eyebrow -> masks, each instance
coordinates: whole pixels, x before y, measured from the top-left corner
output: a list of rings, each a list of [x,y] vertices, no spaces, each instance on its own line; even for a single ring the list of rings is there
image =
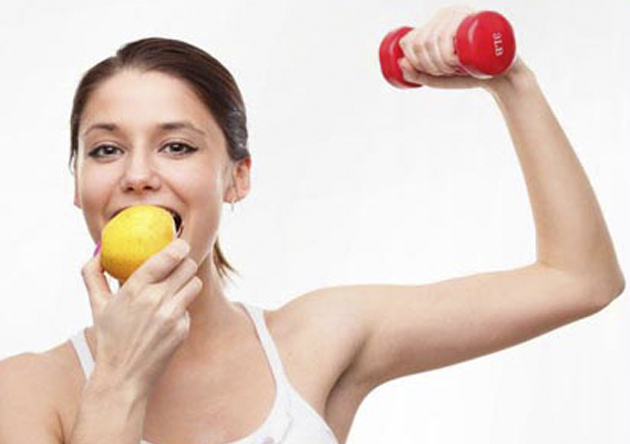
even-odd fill
[[[187,121],[175,121],[173,122],[167,122],[157,125],[160,131],[160,132],[164,132],[171,131],[179,129],[188,129],[198,133],[206,137],[206,133],[202,130],[194,126],[191,122]],[[111,132],[116,132],[120,130],[120,129],[116,124],[107,122],[100,122],[89,126],[83,133],[82,136],[84,137],[90,132],[97,129],[100,129]]]

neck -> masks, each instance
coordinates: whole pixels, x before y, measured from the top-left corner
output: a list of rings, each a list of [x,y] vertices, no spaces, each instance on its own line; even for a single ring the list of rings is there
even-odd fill
[[[181,360],[189,362],[210,358],[223,348],[222,344],[230,343],[225,339],[234,334],[239,323],[243,318],[242,310],[235,304],[228,300],[224,292],[223,287],[216,268],[211,257],[212,251],[199,266],[197,275],[202,281],[202,288],[199,293],[187,307],[190,317],[190,329],[188,335],[173,355],[173,360],[177,361]]]
[[[235,304],[229,301],[225,296],[217,271],[209,254],[199,267],[197,273],[203,284],[201,291],[187,307],[191,321],[189,334],[174,352],[168,366],[173,371],[182,368],[189,376],[191,368],[207,366],[209,361],[222,359],[228,349],[241,341],[236,336],[250,322],[246,313]],[[93,326],[86,329],[86,337],[92,356],[96,356],[97,345]]]
[[[202,281],[202,288],[187,307],[190,317],[190,327],[188,335],[172,355],[170,366],[178,367],[174,364],[180,364],[187,368],[190,364],[206,362],[221,351],[226,349],[226,344],[233,343],[228,339],[238,332],[238,327],[247,316],[238,306],[227,299],[216,268],[209,253],[199,266],[196,274]],[[93,326],[88,331],[88,341],[93,344]],[[122,286],[119,280],[118,289]]]

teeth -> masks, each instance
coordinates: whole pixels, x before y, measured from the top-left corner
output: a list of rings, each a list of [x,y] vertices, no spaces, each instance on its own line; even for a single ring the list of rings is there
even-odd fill
[[[180,237],[179,236],[183,230],[183,222],[181,217],[178,213],[169,210],[174,219],[176,232],[177,232],[177,236]]]

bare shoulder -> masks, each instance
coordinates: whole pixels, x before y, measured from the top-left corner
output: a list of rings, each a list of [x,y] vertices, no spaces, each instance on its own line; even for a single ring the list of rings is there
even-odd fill
[[[361,351],[365,347],[370,322],[360,304],[365,303],[359,292],[344,290],[335,287],[314,290],[293,299],[272,314],[278,316],[277,323],[280,338],[301,338],[279,341],[281,356],[286,363],[289,379],[298,382],[296,386],[305,390],[302,394],[324,418],[340,441],[344,442],[348,435],[356,413],[363,401],[374,387],[370,380],[364,379],[356,364]],[[296,345],[286,347],[283,354],[282,345],[294,343]]]
[[[287,331],[302,337],[301,342],[306,345],[305,349],[310,357],[312,367],[326,373],[331,392],[335,387],[348,384],[352,375],[352,364],[364,344],[369,327],[366,320],[362,318],[358,305],[361,301],[359,297],[353,297],[352,292],[340,292],[334,287],[317,289],[303,294],[288,302],[273,313],[275,317],[282,318],[281,323]]]
[[[63,374],[56,361],[49,352],[38,353],[30,352],[26,352],[17,355],[11,356],[0,361],[0,383],[5,388],[14,387],[19,386],[22,390],[27,388],[33,392],[38,394],[41,402],[49,402],[59,383],[59,378]]]
[[[4,439],[9,438],[13,441],[28,442],[63,442],[63,429],[58,409],[58,399],[61,392],[64,378],[63,367],[59,366],[57,361],[49,352],[39,353],[27,352],[5,358],[0,363],[0,392],[2,396],[0,411],[0,442],[10,442]],[[26,416],[23,412],[30,412]]]
[[[352,313],[355,308],[353,301],[347,297],[340,297],[335,287],[329,287],[325,288],[319,288],[300,295],[289,301],[279,308],[275,313],[290,318],[301,323],[318,322],[322,321],[331,322],[346,322],[348,317],[354,316]]]
[[[337,344],[348,347],[347,351],[352,351],[361,346],[361,342],[367,330],[365,321],[361,319],[359,307],[360,299],[352,296],[351,292],[340,292],[334,287],[313,290],[299,296],[288,302],[274,312],[274,316],[284,318],[283,322],[287,328],[300,329],[304,330],[309,337],[314,343],[323,342],[330,344]]]

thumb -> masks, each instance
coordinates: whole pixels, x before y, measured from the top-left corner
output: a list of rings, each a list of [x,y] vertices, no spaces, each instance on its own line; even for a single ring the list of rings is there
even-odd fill
[[[96,253],[83,267],[81,271],[82,276],[88,292],[91,308],[93,315],[100,311],[101,307],[106,304],[112,293],[107,280],[104,274],[104,270],[101,263],[101,255],[100,248],[98,248]]]
[[[483,81],[468,75],[462,75],[462,73],[458,73],[454,76],[434,76],[417,70],[404,58],[399,61],[399,65],[403,73],[403,78],[409,82],[424,85],[429,87],[447,89],[457,89],[472,88],[481,86]]]

